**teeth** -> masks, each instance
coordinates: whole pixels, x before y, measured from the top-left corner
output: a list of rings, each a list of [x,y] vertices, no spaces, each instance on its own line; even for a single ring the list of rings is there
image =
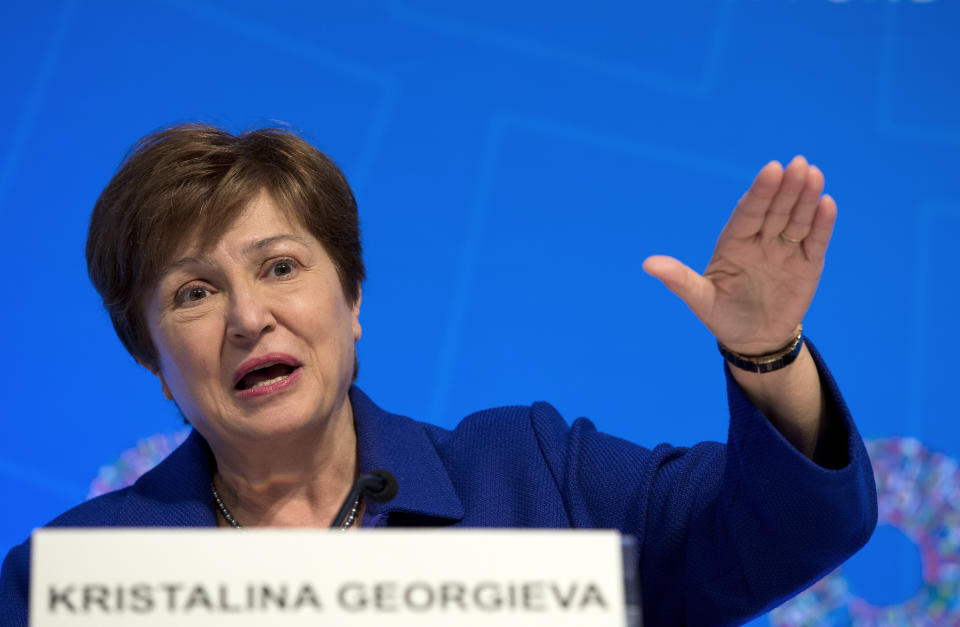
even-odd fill
[[[290,375],[282,375],[272,379],[266,380],[258,383],[248,389],[253,389],[273,384],[283,380]]]
[[[281,362],[269,362],[256,367],[249,371],[252,372],[270,367],[279,363]]]

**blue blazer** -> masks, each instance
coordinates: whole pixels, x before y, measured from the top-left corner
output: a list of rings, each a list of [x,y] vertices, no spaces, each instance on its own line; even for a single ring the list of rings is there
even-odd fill
[[[363,527],[412,526],[615,528],[637,537],[644,625],[719,625],[739,622],[771,608],[831,570],[867,542],[877,521],[875,484],[866,451],[833,380],[811,347],[820,368],[834,417],[843,424],[839,469],[820,468],[793,448],[743,394],[727,371],[730,418],[728,445],[706,442],[685,449],[662,444],[651,450],[599,432],[589,420],[580,418],[570,425],[547,403],[492,409],[469,415],[453,431],[384,412],[355,386],[350,393],[355,418],[361,472],[383,467],[398,477],[399,495],[388,504],[368,503]],[[50,522],[51,526],[193,527],[217,524],[209,485],[214,462],[207,443],[195,431],[177,450],[133,485],[82,504]],[[27,627],[30,540],[10,550],[0,576],[0,624]]]

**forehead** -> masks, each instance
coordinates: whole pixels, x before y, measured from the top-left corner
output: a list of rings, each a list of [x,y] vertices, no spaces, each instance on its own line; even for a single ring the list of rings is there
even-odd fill
[[[215,248],[223,242],[241,239],[257,239],[270,236],[280,232],[307,232],[294,210],[281,208],[270,193],[262,189],[257,195],[238,208],[231,223],[211,247]]]
[[[279,235],[291,235],[305,243],[314,239],[308,231],[297,211],[276,202],[272,194],[266,190],[261,190],[256,196],[238,205],[231,212],[223,212],[217,222],[200,221],[187,227],[187,233],[177,246],[171,247],[161,267],[161,275],[167,272],[169,266],[188,256],[205,256],[222,247],[235,250],[239,245],[245,249],[262,248],[267,244],[277,240]]]

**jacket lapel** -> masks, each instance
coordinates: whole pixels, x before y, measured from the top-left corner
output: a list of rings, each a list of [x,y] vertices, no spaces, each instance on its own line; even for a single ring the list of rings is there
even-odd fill
[[[172,526],[192,527],[215,526],[216,520],[210,488],[210,481],[212,474],[212,455],[206,442],[194,429],[185,441],[159,465],[138,479],[129,491],[117,517],[117,526]]]
[[[397,496],[390,502],[383,504],[367,502],[367,516],[392,517],[395,522],[402,519],[418,525],[440,525],[456,523],[464,517],[463,506],[454,489],[447,471],[427,433],[427,426],[409,418],[388,413],[379,408],[355,385],[350,391],[358,442],[359,468],[364,473],[376,469],[388,470],[397,478],[399,486]]]

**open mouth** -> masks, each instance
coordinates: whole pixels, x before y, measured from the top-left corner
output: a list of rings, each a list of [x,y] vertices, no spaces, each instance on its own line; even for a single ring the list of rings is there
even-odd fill
[[[270,364],[265,364],[252,370],[239,379],[235,386],[236,390],[248,390],[275,384],[289,377],[299,366],[295,366],[283,363],[274,363]]]

